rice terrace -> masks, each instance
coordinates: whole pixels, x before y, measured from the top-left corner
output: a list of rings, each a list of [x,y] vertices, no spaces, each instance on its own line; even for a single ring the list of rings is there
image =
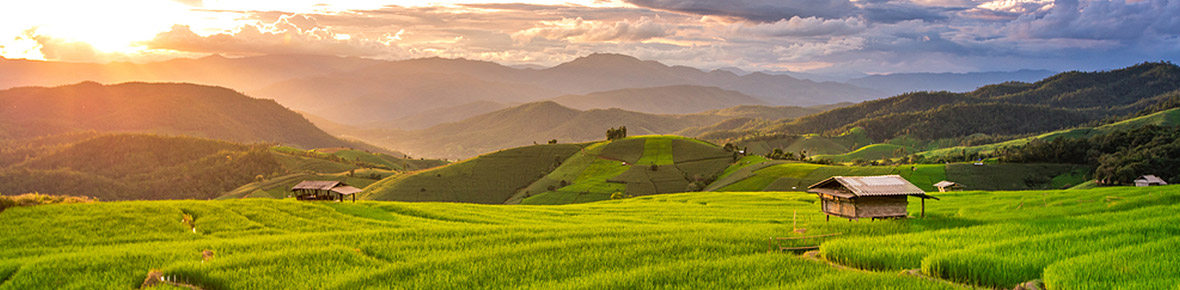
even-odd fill
[[[0,4],[0,290],[89,289],[831,289],[1180,290],[1180,64],[1180,0],[861,1],[855,0],[431,0],[214,1],[204,0],[11,0]]]

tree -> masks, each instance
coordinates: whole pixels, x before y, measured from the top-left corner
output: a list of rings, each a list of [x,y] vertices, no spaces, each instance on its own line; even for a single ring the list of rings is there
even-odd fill
[[[548,141],[548,144],[557,144],[557,140],[556,139],[552,139]]]
[[[627,134],[627,130],[625,126],[620,126],[622,127],[608,129],[606,133],[607,140],[614,140],[619,139],[626,138]]]

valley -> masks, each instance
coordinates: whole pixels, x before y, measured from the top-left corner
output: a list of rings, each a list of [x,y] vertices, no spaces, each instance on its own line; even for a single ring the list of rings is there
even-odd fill
[[[1179,185],[1132,187],[1141,180],[1180,181],[1180,67],[1163,61],[1104,71],[1059,73],[1034,82],[1001,82],[966,91],[913,91],[882,98],[871,90],[842,83],[805,81],[782,75],[700,70],[612,54],[594,54],[548,68],[513,68],[490,62],[436,58],[390,61],[296,57],[205,59],[169,63],[179,67],[219,64],[275,74],[242,90],[205,84],[137,82],[102,84],[91,81],[47,87],[15,87],[0,92],[0,232],[0,289],[355,289],[359,288],[702,289],[766,288],[819,289],[879,288],[884,289],[1165,289],[1180,285],[1173,268]],[[810,187],[835,177],[864,177],[893,175],[933,200],[899,197],[900,213],[892,218],[831,215],[825,197]],[[337,181],[360,190],[341,201],[300,201],[291,188],[304,181]],[[254,61],[314,60],[334,75],[321,75],[293,68],[281,73]],[[206,76],[192,80],[237,84],[240,79]],[[935,76],[916,74],[874,78],[897,81]]]

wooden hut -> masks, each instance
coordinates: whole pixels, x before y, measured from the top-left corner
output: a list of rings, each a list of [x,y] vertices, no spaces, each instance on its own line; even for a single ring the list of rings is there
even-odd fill
[[[298,200],[336,200],[343,201],[346,196],[351,196],[354,203],[355,201],[355,195],[363,190],[348,185],[338,181],[303,181],[290,189]]]
[[[939,189],[939,192],[945,192],[962,189],[964,186],[955,182],[944,180],[937,183],[933,184],[933,186]]]
[[[1140,187],[1152,186],[1167,185],[1168,183],[1158,177],[1154,175],[1144,175],[1134,180],[1135,186]]]
[[[922,190],[898,175],[886,175],[884,176],[860,176],[854,177],[834,176],[810,186],[807,192],[816,193],[822,200],[822,211],[827,214],[829,219],[833,215],[850,219],[867,218],[895,218],[907,216],[908,196],[915,196],[922,199],[922,205],[921,216],[924,217],[925,199],[930,198],[939,199],[936,197],[928,195]]]

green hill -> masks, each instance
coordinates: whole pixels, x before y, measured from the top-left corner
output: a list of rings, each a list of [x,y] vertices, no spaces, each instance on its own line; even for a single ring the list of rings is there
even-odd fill
[[[322,131],[300,115],[287,109],[272,100],[255,99],[230,89],[203,85],[172,83],[127,83],[112,85],[104,85],[92,82],[48,88],[44,87],[23,87],[0,91],[0,139],[18,139],[88,130],[103,132],[136,132],[175,135],[183,135],[245,143],[270,142],[309,148],[328,147],[345,147],[360,148],[372,151],[388,151],[370,145],[341,140]]]
[[[816,160],[821,159],[826,159],[835,162],[850,162],[857,159],[866,160],[880,160],[886,158],[894,158],[903,157],[913,152],[913,148],[908,148],[904,146],[889,144],[874,144],[865,146],[848,153],[837,155],[813,155],[809,157]]]
[[[393,170],[363,168],[381,168],[368,163],[328,154],[318,154],[287,147],[258,144],[248,145],[189,137],[174,137],[140,134],[98,134],[80,141],[72,141],[78,134],[71,134],[66,137],[45,137],[33,139],[18,148],[42,148],[17,163],[0,168],[0,193],[17,194],[32,192],[96,197],[102,200],[177,199],[214,199],[229,191],[236,197],[247,196],[250,192],[243,194],[235,192],[235,188],[256,182],[271,183],[271,178],[279,178],[293,174],[313,177],[348,178],[350,184],[365,185],[394,174]],[[442,161],[432,160],[406,160],[388,159],[391,163],[407,165],[397,170],[418,170],[438,165]],[[282,197],[287,188],[259,186],[271,196]],[[384,158],[391,158],[384,154],[369,155]],[[16,141],[6,141],[10,144],[23,144]]]
[[[349,172],[335,173],[310,173],[306,172],[289,174],[247,184],[229,191],[216,199],[255,198],[285,198],[291,193],[290,188],[302,181],[339,181],[354,187],[364,188],[382,179],[394,176],[397,172],[379,169],[354,169]]]
[[[776,134],[763,136],[756,136],[744,138],[731,142],[739,147],[748,149],[747,154],[764,155],[776,149],[781,149],[785,152],[797,154],[802,153],[807,156],[818,155],[830,155],[843,154],[859,147],[873,143],[864,128],[854,127],[838,135],[832,136],[826,136],[817,134],[797,135]]]
[[[719,179],[706,189],[713,191],[805,191],[807,187],[831,176],[859,176],[897,174],[926,191],[938,191],[931,185],[942,180],[950,180],[963,184],[972,190],[1003,190],[1058,189],[1080,184],[1086,181],[1094,168],[1082,165],[1056,164],[987,164],[978,166],[964,163],[903,165],[895,166],[834,166],[798,162],[766,161],[752,163],[744,168],[734,169],[732,174]]]
[[[695,191],[702,189],[734,161],[734,155],[714,145],[688,138],[669,136],[639,136],[592,144],[569,158],[552,172],[518,192],[508,203],[539,204],[567,204],[609,199],[615,193],[635,196],[674,192]]]
[[[216,197],[222,192],[252,181],[259,175],[267,175],[284,171],[281,163],[263,146],[254,146],[187,137],[171,137],[125,134],[121,135],[104,135],[85,140],[11,166],[0,171],[0,192],[15,194],[31,192],[97,197],[101,200],[154,199],[204,199]]]
[[[537,204],[573,203],[609,199],[614,192],[633,196],[699,190],[705,186],[733,161],[733,154],[711,144],[683,137],[653,135],[626,138],[613,141],[587,144],[552,144],[527,146],[490,153],[438,168],[387,178],[366,188],[369,194],[365,199],[378,200],[470,202],[491,204],[514,203]]]
[[[1150,125],[1173,127],[1180,126],[1180,108],[1173,108],[1143,116],[1136,117],[1114,123],[1093,127],[1068,129],[1055,131],[1031,137],[1016,139],[998,143],[974,146],[958,146],[932,150],[916,153],[929,158],[934,158],[958,154],[988,154],[1001,147],[1020,146],[1035,140],[1049,141],[1060,138],[1085,138],[1119,131],[1139,128]]]
[[[580,150],[583,145],[575,144],[546,144],[514,148],[486,154],[459,162],[436,168],[384,179],[365,188],[367,194],[366,199],[375,200],[416,201],[436,201],[502,204],[521,188],[527,186],[559,166],[571,155]]]

